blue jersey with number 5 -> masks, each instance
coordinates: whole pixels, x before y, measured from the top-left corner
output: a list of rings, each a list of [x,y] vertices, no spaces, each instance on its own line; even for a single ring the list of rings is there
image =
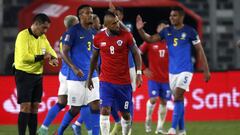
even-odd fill
[[[197,33],[192,27],[185,25],[180,29],[176,29],[172,26],[165,28],[159,33],[159,35],[161,38],[166,40],[169,52],[169,72],[172,74],[177,74],[185,71],[189,72],[193,72],[193,64],[191,58],[192,57],[191,50],[191,46],[200,43],[200,41],[199,37]]]

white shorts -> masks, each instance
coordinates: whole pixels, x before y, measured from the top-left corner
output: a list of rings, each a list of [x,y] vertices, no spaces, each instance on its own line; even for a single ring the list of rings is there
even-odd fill
[[[94,87],[91,91],[87,88],[85,87],[86,83],[86,81],[79,81],[67,80],[68,90],[68,105],[75,106],[79,106],[86,105],[91,102],[100,99],[99,94],[99,81],[98,77],[94,77],[96,78],[92,78],[93,83]]]
[[[185,91],[189,91],[189,86],[192,79],[193,73],[189,72],[182,72],[178,74],[169,74],[170,87],[173,92],[177,87],[184,89]]]
[[[68,77],[64,76],[60,71],[59,74],[59,84],[60,82],[59,86],[58,95],[67,95],[68,93],[67,85],[67,81],[66,78]]]
[[[133,67],[129,69],[130,78],[133,92],[136,90],[136,71],[135,67]]]

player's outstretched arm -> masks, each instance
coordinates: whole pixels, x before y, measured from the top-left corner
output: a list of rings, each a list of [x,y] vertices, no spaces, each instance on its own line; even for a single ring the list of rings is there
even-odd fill
[[[136,27],[138,31],[139,34],[144,41],[151,43],[153,43],[161,40],[161,38],[160,38],[159,34],[150,35],[145,32],[143,28],[146,22],[143,22],[142,18],[139,14],[136,19]]]
[[[210,71],[208,65],[207,59],[206,57],[203,49],[201,43],[197,43],[199,44],[194,45],[196,50],[198,60],[200,60],[203,67],[204,73],[204,81],[207,82],[210,80],[210,75],[211,77]]]
[[[82,77],[84,75],[82,71],[74,65],[71,59],[68,54],[69,54],[70,48],[68,45],[63,45],[62,50],[61,52],[60,50],[61,55],[63,59],[73,71],[77,76]]]
[[[90,67],[88,75],[88,78],[86,83],[86,87],[90,88],[88,89],[90,90],[94,88],[92,80],[92,76],[94,71],[96,68],[98,60],[99,54],[99,50],[94,49],[93,52],[92,59],[91,57]]]

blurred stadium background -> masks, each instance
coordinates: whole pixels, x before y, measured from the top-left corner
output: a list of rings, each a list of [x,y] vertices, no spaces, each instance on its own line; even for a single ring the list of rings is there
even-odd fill
[[[190,92],[186,95],[186,112],[187,127],[190,135],[240,135],[240,48],[236,48],[236,43],[240,38],[240,14],[239,10],[240,4],[240,0],[112,0],[114,5],[124,7],[125,11],[125,22],[132,26],[133,33],[139,45],[143,42],[140,38],[135,29],[135,19],[137,14],[141,14],[146,22],[147,21],[146,29],[149,33],[153,33],[157,24],[158,20],[163,19],[167,20],[171,6],[178,6],[183,7],[187,14],[185,19],[185,23],[196,28],[200,34],[205,52],[212,72],[212,80],[207,84],[202,81],[202,75],[197,72],[201,70],[197,60],[193,57],[197,73],[194,77]],[[39,12],[45,12],[51,17],[52,23],[47,35],[53,48],[64,29],[63,22],[64,15],[75,14],[76,8],[81,4],[86,3],[92,5],[95,13],[102,17],[108,5],[108,0],[0,0],[0,41],[1,45],[0,54],[0,92],[2,93],[0,99],[1,106],[0,111],[0,135],[12,135],[17,134],[16,126],[19,107],[16,103],[16,95],[14,79],[12,75],[11,66],[13,62],[15,40],[19,30],[30,26],[33,15]],[[52,68],[46,63],[45,69],[44,90],[45,91],[42,104],[39,111],[39,120],[41,123],[49,108],[57,101],[58,79],[58,74],[59,68]],[[134,118],[137,123],[134,126],[133,135],[137,135],[144,134],[145,104],[148,97],[147,92],[146,77],[144,85],[134,93],[135,114]],[[167,123],[166,127],[170,127],[171,111],[167,117]],[[54,123],[58,125],[64,113],[63,111]],[[169,101],[168,108],[171,110],[173,105]],[[155,123],[158,116],[154,115],[153,119]],[[67,134],[71,134],[70,130]]]

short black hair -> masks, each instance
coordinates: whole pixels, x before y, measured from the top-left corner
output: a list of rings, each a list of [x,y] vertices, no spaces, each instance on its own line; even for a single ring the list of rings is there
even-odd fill
[[[178,7],[172,7],[171,9],[172,11],[176,11],[179,12],[180,15],[184,16],[185,14],[184,10],[182,9],[184,8]]]
[[[49,17],[47,15],[43,13],[38,13],[40,14],[36,14],[33,19],[33,23],[36,22],[37,22],[41,24],[45,23],[46,22],[51,23],[51,21]]]
[[[117,8],[116,6],[116,10],[122,12],[120,13],[124,14],[124,10],[123,7],[118,6]]]
[[[79,11],[83,9],[83,8],[90,7],[92,6],[85,4],[84,5],[80,5],[77,9],[77,14],[76,14],[79,19]]]

